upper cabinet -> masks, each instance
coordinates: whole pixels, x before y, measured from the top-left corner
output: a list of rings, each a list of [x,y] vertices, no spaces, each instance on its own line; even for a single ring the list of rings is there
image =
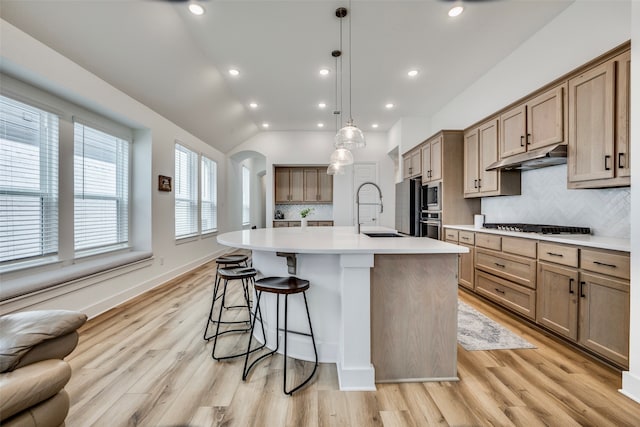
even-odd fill
[[[520,171],[486,171],[486,168],[498,159],[499,123],[498,118],[493,118],[475,127],[466,131],[464,135],[464,197],[478,197],[504,195],[520,195]]]
[[[289,167],[275,167],[275,203],[309,203],[313,202],[322,203],[332,203],[333,189],[333,177],[326,174],[326,167],[317,168]]]
[[[569,125],[568,184],[569,188],[594,188],[630,185],[629,118],[629,88],[630,52],[628,51],[586,70],[569,80]]]
[[[565,142],[565,124],[565,83],[547,91],[501,114],[500,119],[500,159],[513,155],[523,153],[529,150],[546,146]]]
[[[403,179],[418,177],[422,175],[421,155],[421,151],[420,147],[417,147],[407,153],[403,155]]]
[[[438,135],[422,145],[422,183],[425,183],[442,179],[442,161],[443,139],[443,135]]]

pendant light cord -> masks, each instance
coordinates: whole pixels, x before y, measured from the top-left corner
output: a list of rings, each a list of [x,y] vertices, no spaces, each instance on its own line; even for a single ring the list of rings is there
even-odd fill
[[[348,13],[349,19],[349,39],[348,44],[349,42],[349,123],[353,123],[351,108],[352,100],[352,50],[351,35],[352,31],[351,26],[352,15],[351,4],[351,0],[349,0],[348,7],[349,15]]]

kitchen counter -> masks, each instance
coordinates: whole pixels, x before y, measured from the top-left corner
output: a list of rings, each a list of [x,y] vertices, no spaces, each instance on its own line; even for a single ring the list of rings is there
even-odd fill
[[[426,238],[404,237],[373,238],[362,234],[355,234],[354,227],[309,227],[305,228],[273,228],[237,231],[218,235],[218,242],[231,247],[251,249],[253,265],[262,276],[288,276],[288,264],[295,262],[295,276],[311,281],[307,296],[320,363],[336,363],[340,390],[375,390],[375,382],[426,381],[457,381],[457,254],[467,252],[468,248]],[[276,300],[274,295],[263,294],[261,302],[268,347],[275,348]],[[307,332],[306,316],[302,299],[298,294],[289,297],[289,320],[292,330]],[[288,346],[288,356],[304,360],[313,360],[313,352],[308,337],[290,334]],[[394,230],[378,227],[363,227],[363,232],[388,232]],[[262,342],[261,332],[255,332],[255,338]]]
[[[582,246],[589,247],[627,252],[630,252],[631,247],[630,243],[630,239],[617,238],[577,234],[548,234],[525,232],[515,232],[492,229],[480,228],[476,228],[472,225],[443,225],[443,228],[447,228],[466,231],[501,235],[506,236],[523,238]]]

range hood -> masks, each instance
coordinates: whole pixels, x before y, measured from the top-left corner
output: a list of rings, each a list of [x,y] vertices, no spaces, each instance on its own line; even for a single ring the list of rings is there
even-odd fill
[[[567,161],[567,144],[557,144],[550,146],[541,148],[528,151],[528,152],[507,157],[492,164],[486,168],[487,171],[496,170],[531,170],[554,165],[565,164]]]

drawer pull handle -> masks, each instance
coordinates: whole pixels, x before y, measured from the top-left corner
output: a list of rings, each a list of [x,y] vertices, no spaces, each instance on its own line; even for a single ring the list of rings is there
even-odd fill
[[[571,278],[569,280],[569,292],[570,294],[574,294],[573,285],[574,280],[575,279]]]
[[[495,264],[494,262],[495,265],[499,267],[503,268],[507,267],[503,264],[501,264],[496,262]]]
[[[604,168],[606,171],[611,170],[610,166],[609,165],[609,160],[611,157],[611,155],[605,155],[604,160]]]
[[[550,252],[546,252],[548,255],[558,257],[562,257],[565,255],[556,253]]]
[[[586,296],[584,293],[584,285],[587,284],[583,281],[581,281],[580,284],[580,296],[581,298],[585,298]]]
[[[462,237],[462,239],[467,241],[470,239],[467,237]]]
[[[531,145],[531,140],[530,142],[531,135],[529,132],[527,135],[526,141],[527,145]]]
[[[618,165],[619,169],[624,169],[625,167],[622,160],[625,155],[625,153],[619,153],[618,156]]]
[[[617,268],[617,266],[612,264],[605,263],[597,261],[593,261],[594,264],[607,267],[613,268]]]
[[[495,288],[495,291],[501,294],[505,294],[505,291],[498,289],[500,288]]]
[[[523,147],[524,147],[524,135],[521,135],[520,138],[520,146]]]
[[[474,188],[479,188],[478,185],[478,181],[476,178],[474,181]]]

